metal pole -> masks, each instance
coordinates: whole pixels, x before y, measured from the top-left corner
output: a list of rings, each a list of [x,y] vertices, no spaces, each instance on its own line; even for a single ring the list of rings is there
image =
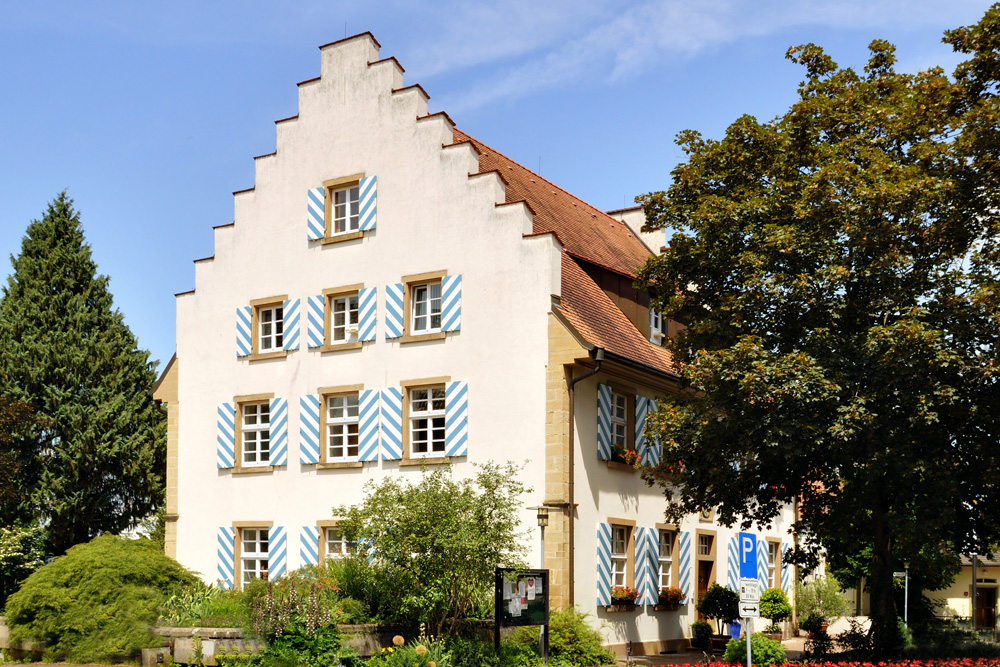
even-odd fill
[[[905,574],[904,587],[904,624],[908,629],[908,580],[909,564],[907,561],[904,565]]]
[[[544,624],[539,627],[539,638],[540,652],[543,658],[543,664],[547,664],[548,646],[547,647],[548,638],[547,625]],[[540,540],[541,544],[540,567],[541,571],[545,569],[545,526],[540,524]],[[548,584],[546,579],[546,585]]]
[[[977,592],[977,553],[973,553],[971,556],[972,560],[972,588],[971,611],[972,629],[974,633],[978,633],[976,614]]]
[[[745,632],[747,651],[747,667],[752,667],[751,644],[751,618],[748,617],[743,619],[745,627],[744,634]]]

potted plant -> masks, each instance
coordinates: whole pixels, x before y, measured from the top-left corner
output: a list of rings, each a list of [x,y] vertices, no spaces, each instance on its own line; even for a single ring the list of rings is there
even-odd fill
[[[702,620],[698,620],[691,624],[692,632],[691,648],[708,649],[712,631],[710,624]]]
[[[739,614],[739,597],[736,592],[720,585],[716,582],[710,586],[696,606],[697,610],[706,618],[715,619],[718,632],[711,641],[713,651],[724,651],[728,637],[722,633],[722,626],[730,624],[736,620]]]
[[[637,469],[641,467],[641,455],[635,450],[616,445],[612,449],[612,461],[627,465]]]
[[[800,628],[810,633],[810,637],[814,637],[819,633],[825,633],[828,627],[828,623],[826,618],[820,614],[815,613],[811,613],[798,623]]]
[[[658,603],[655,608],[661,610],[673,611],[677,610],[681,602],[685,596],[684,591],[677,587],[662,587],[659,592]]]
[[[791,615],[792,609],[784,592],[779,588],[769,588],[760,595],[760,616],[770,619],[771,625],[764,630],[770,640],[779,641],[783,637],[779,623]]]
[[[832,575],[826,575],[804,583],[796,584],[796,608],[800,619],[813,615],[823,616],[827,623],[832,623],[848,612],[850,603],[842,596],[840,585]]]
[[[634,609],[636,601],[639,595],[638,589],[627,586],[613,586],[611,592],[611,607],[616,607],[617,609],[609,608],[609,611],[624,611]]]

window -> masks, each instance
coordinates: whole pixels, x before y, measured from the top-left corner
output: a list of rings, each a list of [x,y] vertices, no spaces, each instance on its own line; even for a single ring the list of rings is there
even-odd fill
[[[331,323],[331,342],[336,343],[357,341],[359,320],[358,310],[359,294],[355,293],[331,297],[330,301]]]
[[[350,461],[357,460],[359,443],[358,436],[359,412],[358,393],[326,397],[326,460],[330,462],[339,461]]]
[[[667,330],[664,319],[660,311],[650,308],[649,315],[650,341],[655,344],[660,345],[666,340]]]
[[[675,531],[661,530],[659,532],[659,547],[658,562],[659,574],[658,578],[659,582],[659,587],[662,588],[673,586],[672,581],[673,543],[676,535]]]
[[[713,536],[709,535],[698,535],[698,556],[711,556],[713,552],[712,550]]]
[[[337,527],[325,528],[325,557],[328,559],[341,559],[354,552],[356,548],[356,542],[352,541],[348,541]]]
[[[628,565],[628,550],[630,534],[630,529],[626,526],[612,524],[611,557],[611,586],[624,586],[628,585],[627,567]]]
[[[769,587],[778,587],[779,583],[776,577],[777,567],[779,560],[779,543],[767,541],[767,578]]]
[[[268,579],[269,539],[269,530],[264,528],[242,528],[240,532],[240,549],[242,580],[244,585],[255,579]]]
[[[262,403],[245,403],[240,405],[241,417],[241,448],[242,454],[241,463],[242,467],[270,466],[270,446],[271,442],[270,421],[270,405],[268,401]]]
[[[279,306],[259,308],[257,312],[258,320],[257,352],[262,354],[282,349],[283,341],[283,307]]]
[[[409,388],[409,426],[410,458],[434,456],[443,456],[445,452],[445,386],[439,386]]]
[[[411,286],[411,309],[410,334],[415,335],[439,332],[441,328],[441,281]]]
[[[626,395],[618,392],[612,392],[611,428],[612,444],[613,448],[618,448],[627,449],[629,445],[628,440],[628,400]]]
[[[328,200],[331,204],[330,235],[336,235],[359,231],[360,208],[359,201],[359,185],[355,185],[336,189],[330,188],[328,192]]]

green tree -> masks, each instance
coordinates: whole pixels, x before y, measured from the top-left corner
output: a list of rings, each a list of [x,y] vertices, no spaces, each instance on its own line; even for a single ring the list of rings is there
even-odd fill
[[[664,312],[688,325],[671,343],[683,366],[680,393],[665,400],[647,424],[666,449],[662,464],[644,474],[649,482],[662,484],[673,519],[710,505],[725,524],[768,525],[788,502],[799,501],[800,563],[823,546],[835,561],[871,546],[866,574],[872,598],[873,640],[883,653],[900,645],[891,573],[931,539],[952,558],[1000,535],[1000,460],[998,410],[998,237],[996,109],[998,10],[994,6],[976,27],[949,34],[957,45],[974,55],[951,80],[939,67],[913,75],[894,71],[894,47],[876,39],[863,73],[839,67],[815,44],[789,49],[788,58],[806,68],[798,99],[785,114],[765,124],[745,115],[730,126],[721,140],[708,140],[689,130],[678,137],[688,160],[674,169],[670,189],[641,196],[649,229],[674,229],[669,248],[642,268],[641,277]]]
[[[63,193],[50,203],[44,217],[29,224],[0,301],[0,394],[28,405],[43,422],[14,437],[10,447],[22,464],[17,482],[25,513],[46,522],[50,552],[59,553],[100,533],[122,531],[150,513],[161,502],[164,487],[165,453],[165,417],[150,396],[156,374],[146,352],[137,348],[136,340],[113,305],[106,276],[99,276],[71,200]]]
[[[19,483],[26,462],[24,452],[16,446],[17,442],[34,428],[41,426],[41,422],[26,403],[10,400],[0,396],[0,525],[9,526],[18,521],[30,519],[30,515],[23,505],[23,495]]]
[[[367,558],[371,553],[376,566],[395,583],[401,609],[411,620],[427,623],[429,633],[456,632],[462,620],[477,612],[489,612],[493,595],[495,567],[523,567],[524,535],[519,532],[518,512],[522,505],[521,495],[529,490],[519,481],[521,469],[513,464],[486,463],[478,466],[474,477],[459,480],[453,479],[450,467],[439,466],[431,472],[423,471],[419,482],[413,485],[394,476],[367,484],[365,500],[359,505],[335,508],[334,515],[346,517],[341,524],[347,539],[360,541],[359,558]]]

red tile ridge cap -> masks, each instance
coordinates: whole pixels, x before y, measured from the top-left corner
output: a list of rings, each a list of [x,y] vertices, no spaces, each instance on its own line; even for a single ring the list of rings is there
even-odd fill
[[[611,210],[604,212],[608,215],[611,215],[631,211],[638,210],[644,207],[640,205],[635,206],[616,209]]]
[[[389,57],[380,59],[376,61],[371,61],[367,63],[369,67],[380,64],[388,62],[394,62],[401,72],[405,72],[405,70],[394,55]]]
[[[231,194],[236,195],[251,192],[255,190],[255,186],[251,186],[251,187],[240,190],[235,191]]]
[[[434,113],[429,113],[423,116],[416,117],[418,121],[429,119],[438,116],[442,116],[451,124],[454,132],[455,123],[445,111],[439,111]]]
[[[256,156],[253,157],[254,160],[262,159],[263,158],[275,156],[278,152],[276,150],[269,153]]]
[[[410,90],[415,89],[419,90],[425,98],[429,100],[430,96],[422,86],[421,84],[417,83],[411,85],[391,90],[392,94],[402,93]]]
[[[173,295],[176,297],[195,293],[195,289],[192,289],[187,291],[176,293]]]
[[[212,256],[206,257],[198,259],[193,260],[194,263],[196,263],[214,260],[214,255]]]
[[[454,141],[449,144],[442,144],[442,148],[446,148],[451,147],[467,144],[471,146],[474,150],[478,158],[482,153],[471,138],[461,140],[457,141],[452,140]]]
[[[318,46],[321,50],[325,48],[363,37],[368,36],[373,41],[377,48],[381,48],[381,45],[370,31],[367,31],[360,33]]]
[[[301,86],[316,82],[321,80],[321,77],[317,76],[306,80],[301,81],[296,84],[297,86]]]
[[[473,172],[468,175],[469,178],[476,176],[492,174],[496,174],[497,176],[506,187],[510,187],[510,184],[499,169],[491,169],[489,170]]]
[[[564,252],[565,245],[559,235],[557,231],[553,230],[547,230],[549,231],[526,233],[522,234],[522,238],[526,238],[537,237],[541,236],[550,235],[554,236],[559,243]]]
[[[234,221],[229,223],[221,225],[213,226],[212,229],[218,229],[235,226],[235,222]]]
[[[273,122],[276,124],[293,120],[295,120],[298,118],[298,114],[284,118],[276,120]]]
[[[536,211],[533,208],[528,200],[522,198],[517,200],[507,201],[500,203],[496,203],[495,207],[509,206],[513,205],[522,204],[533,214],[531,215],[537,215]],[[502,174],[500,177],[502,178]]]

